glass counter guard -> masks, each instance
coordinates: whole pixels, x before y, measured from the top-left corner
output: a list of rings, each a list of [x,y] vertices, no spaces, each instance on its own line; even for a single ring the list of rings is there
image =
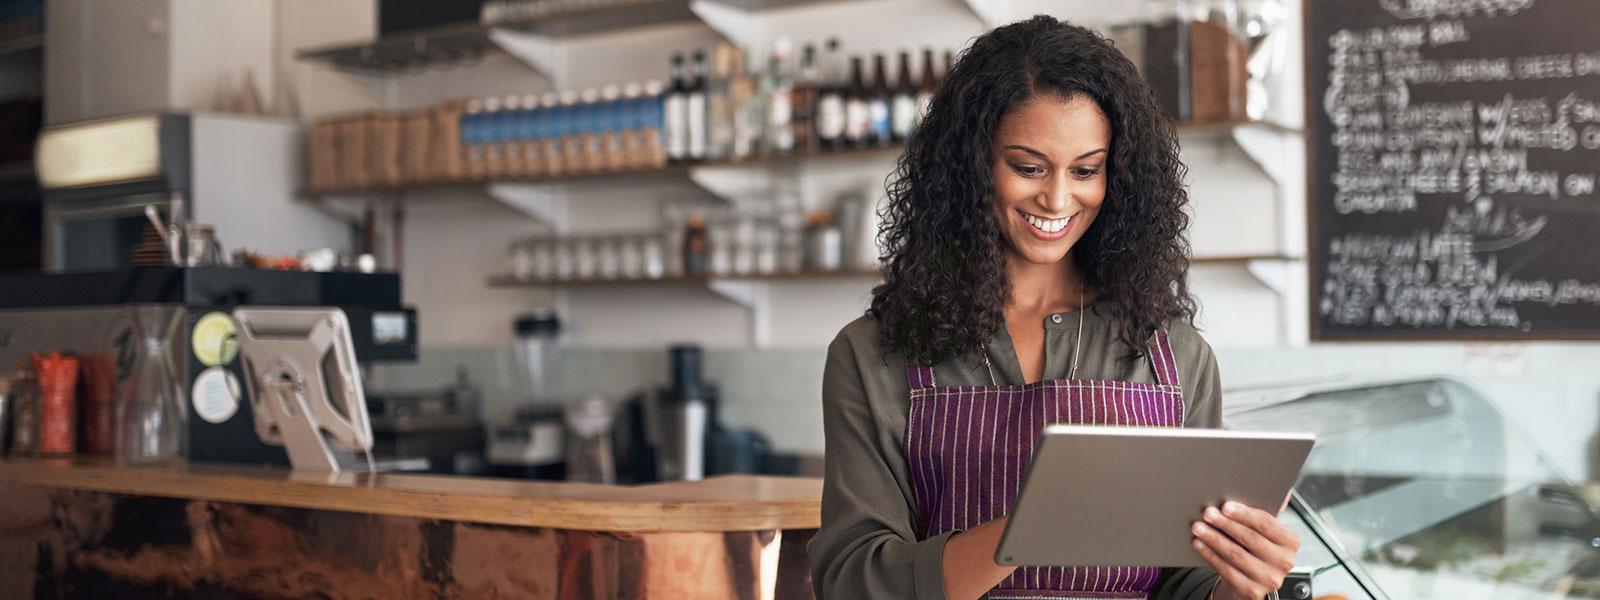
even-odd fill
[[[1335,599],[1525,599],[1600,598],[1600,512],[1555,468],[1530,437],[1507,420],[1484,394],[1463,382],[1450,379],[1429,379],[1355,386],[1261,390],[1230,394],[1224,421],[1230,430],[1313,431],[1319,438],[1295,486],[1291,509],[1280,517],[1302,537],[1297,567],[1312,573],[1312,597]]]

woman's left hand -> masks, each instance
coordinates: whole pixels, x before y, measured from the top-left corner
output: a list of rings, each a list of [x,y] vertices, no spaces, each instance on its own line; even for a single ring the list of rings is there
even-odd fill
[[[1225,502],[1221,511],[1211,506],[1205,510],[1204,519],[1191,525],[1197,551],[1221,576],[1212,597],[1216,600],[1261,600],[1280,588],[1285,577],[1294,565],[1294,557],[1300,545],[1299,537],[1272,514],[1235,502]]]

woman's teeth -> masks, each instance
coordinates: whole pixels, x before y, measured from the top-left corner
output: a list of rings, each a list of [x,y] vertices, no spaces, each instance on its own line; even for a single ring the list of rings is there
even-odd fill
[[[1027,213],[1022,213],[1025,219],[1036,228],[1042,231],[1049,233],[1058,232],[1070,222],[1070,218],[1056,219],[1043,219]]]

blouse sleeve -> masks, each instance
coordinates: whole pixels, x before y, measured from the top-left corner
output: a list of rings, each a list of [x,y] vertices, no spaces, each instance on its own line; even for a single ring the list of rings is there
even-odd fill
[[[889,598],[943,600],[942,553],[950,532],[918,542],[914,529],[914,508],[900,488],[906,469],[903,457],[897,452],[886,452],[869,399],[856,349],[842,333],[830,346],[823,379],[823,407],[825,442],[825,480],[821,505],[821,527],[808,545],[816,597],[825,600],[831,598]]]

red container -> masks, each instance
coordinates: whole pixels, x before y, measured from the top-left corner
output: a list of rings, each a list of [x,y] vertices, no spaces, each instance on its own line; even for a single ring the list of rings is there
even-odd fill
[[[39,426],[38,453],[46,455],[67,455],[75,452],[77,432],[76,385],[78,370],[78,359],[55,352],[45,356],[34,353],[33,362],[37,380],[39,405]]]
[[[116,369],[115,358],[108,354],[91,354],[81,358],[78,388],[80,418],[78,450],[86,454],[111,454],[113,447],[113,412],[116,383]]]

